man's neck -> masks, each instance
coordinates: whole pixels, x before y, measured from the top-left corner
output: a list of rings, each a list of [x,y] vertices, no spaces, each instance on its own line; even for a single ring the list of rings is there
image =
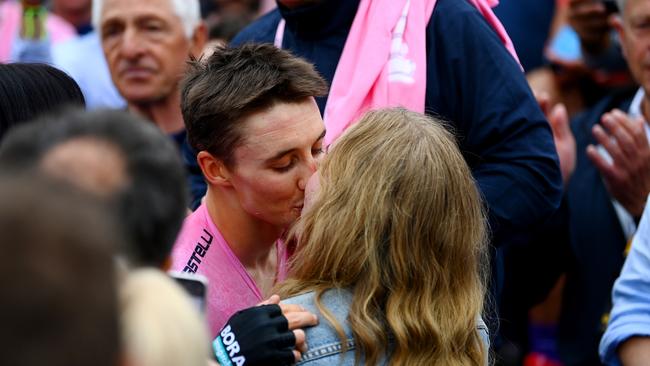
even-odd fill
[[[137,104],[129,103],[128,108],[130,111],[144,117],[153,122],[166,134],[171,134],[179,132],[184,129],[184,124],[182,114],[180,107],[180,96],[176,97],[171,97],[157,102]]]
[[[284,231],[284,228],[280,228],[259,220],[243,210],[237,198],[233,192],[228,192],[226,188],[208,187],[207,195],[205,200],[209,216],[224,238],[233,252],[244,266],[248,269],[262,268],[268,265],[270,259],[270,255],[274,255],[273,247]]]
[[[650,96],[646,93],[641,104],[641,113],[646,123],[650,124]]]

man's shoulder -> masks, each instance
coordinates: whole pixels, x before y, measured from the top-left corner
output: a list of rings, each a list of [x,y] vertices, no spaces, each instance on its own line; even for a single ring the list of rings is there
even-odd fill
[[[211,244],[215,235],[212,231],[213,231],[206,221],[205,204],[203,204],[185,218],[174,245],[174,253],[183,252],[187,250],[194,251],[194,245],[198,242],[204,242],[208,244]]]
[[[180,271],[195,273],[198,271],[198,264],[201,264],[202,260],[209,252],[214,252],[210,250],[218,239],[218,233],[215,233],[208,221],[205,205],[201,205],[195,212],[187,216],[180,231],[173,248],[171,256],[172,260],[172,269]]]
[[[434,8],[429,24],[429,28],[434,27],[440,29],[456,28],[468,32],[481,32],[481,28],[476,28],[472,23],[477,22],[489,27],[483,16],[476,7],[466,0],[438,0]]]
[[[324,292],[320,298],[320,305],[335,318],[345,333],[348,352],[341,360],[340,355],[344,347],[335,328],[316,306],[316,293],[312,291],[286,299],[282,303],[296,304],[317,315],[319,319],[319,325],[305,329],[306,339],[309,349],[303,356],[301,364],[310,365],[324,365],[334,363],[334,359],[338,360],[341,365],[353,365],[355,344],[353,335],[347,319],[352,299],[352,292],[346,289],[331,289]]]
[[[438,0],[436,3],[433,14],[434,16],[439,15],[443,16],[453,14],[466,14],[477,13],[476,9],[469,1],[465,0]]]
[[[316,304],[317,293],[312,291],[282,300],[284,303],[300,305],[307,310],[317,315],[321,321],[319,326],[307,330],[307,335],[320,341],[335,340],[339,337],[333,337],[336,333],[333,326],[324,318],[320,309]],[[347,289],[331,289],[324,292],[320,297],[320,306],[335,317],[348,334],[350,329],[347,325],[347,320],[353,296],[352,292]]]
[[[453,65],[457,68],[469,68],[482,71],[471,71],[472,77],[493,82],[495,80],[512,82],[521,86],[514,86],[519,90],[525,83],[525,79],[513,75],[520,71],[520,67],[507,50],[498,34],[476,7],[467,0],[438,0],[427,26],[428,67],[436,68],[430,63]],[[502,88],[508,90],[515,84],[510,84]]]
[[[324,292],[320,299],[321,304],[324,305],[327,310],[333,312],[343,312],[347,313],[352,300],[352,292],[348,289],[331,289]],[[320,312],[315,305],[316,296],[316,292],[312,291],[288,298],[282,302],[300,305],[310,310],[314,310],[316,312]]]
[[[282,18],[278,9],[274,9],[261,17],[246,27],[235,36],[231,43],[234,46],[240,45],[248,42],[263,43],[273,43],[278,24]]]

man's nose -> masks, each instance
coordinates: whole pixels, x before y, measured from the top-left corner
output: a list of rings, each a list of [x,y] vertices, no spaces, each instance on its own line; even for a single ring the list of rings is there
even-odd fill
[[[142,41],[139,36],[137,31],[132,28],[127,28],[124,34],[122,39],[121,50],[122,55],[127,58],[137,58],[141,54],[143,50],[143,46]]]
[[[310,156],[307,161],[304,168],[301,171],[301,176],[299,177],[298,184],[299,189],[304,191],[307,183],[310,178],[316,171],[318,167],[318,161],[314,156]]]

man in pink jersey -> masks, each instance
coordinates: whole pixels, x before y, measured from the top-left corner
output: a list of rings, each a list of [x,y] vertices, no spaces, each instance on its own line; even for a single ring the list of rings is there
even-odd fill
[[[203,203],[185,222],[172,252],[173,270],[205,275],[209,279],[207,315],[211,331],[215,335],[231,315],[241,309],[254,305],[270,295],[273,285],[284,278],[289,251],[282,239],[284,231],[299,217],[304,201],[305,184],[315,170],[320,156],[325,129],[314,98],[327,92],[326,83],[310,64],[270,45],[246,45],[239,48],[219,49],[205,61],[193,63],[183,84],[181,105],[190,144],[198,152],[197,161],[209,187]]]

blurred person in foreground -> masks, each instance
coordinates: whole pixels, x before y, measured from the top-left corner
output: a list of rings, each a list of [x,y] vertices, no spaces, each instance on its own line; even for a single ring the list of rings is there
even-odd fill
[[[216,335],[228,317],[238,310],[254,305],[270,295],[273,286],[284,279],[291,249],[284,240],[284,232],[299,217],[304,201],[304,191],[307,180],[316,169],[318,160],[322,156],[325,131],[314,97],[326,92],[326,84],[310,64],[270,44],[217,49],[207,60],[193,63],[182,87],[182,109],[190,143],[198,153],[198,162],[209,187],[203,204],[186,219],[174,247],[172,270],[204,275],[210,281],[207,315],[212,335]]]
[[[207,37],[205,26],[201,20],[198,0],[140,0],[136,2],[129,0],[93,0],[93,22],[100,36],[102,46],[114,84],[121,95],[126,101],[129,111],[142,116],[152,122],[162,131],[175,141],[184,157],[191,196],[190,207],[196,208],[204,194],[206,187],[196,162],[196,156],[187,143],[180,107],[180,88],[179,83],[186,69],[186,64],[191,56],[198,58],[201,54]]]
[[[2,345],[0,364],[16,366],[50,365],[55,366],[115,366],[122,365],[118,320],[118,304],[113,253],[122,241],[112,216],[95,200],[69,187],[37,175],[9,175],[3,172],[0,182],[0,272],[2,279],[0,283],[0,341]]]
[[[338,139],[308,183],[304,211],[294,230],[297,245],[288,280],[279,286],[282,296],[296,296],[285,299],[287,303],[299,304],[317,313],[323,320],[319,326],[306,329],[308,348],[301,364],[308,365],[488,365],[489,339],[487,327],[481,318],[484,308],[488,268],[486,219],[478,189],[453,137],[440,121],[405,109],[388,109],[370,112]]]
[[[0,146],[0,170],[15,172],[37,169],[54,178],[68,182],[102,199],[117,217],[125,233],[125,239],[118,249],[130,268],[152,267],[166,270],[169,266],[169,257],[174,240],[185,214],[186,193],[180,160],[172,142],[156,128],[137,117],[121,111],[103,111],[93,112],[71,111],[54,117],[50,116],[14,129]],[[302,327],[316,324],[317,318],[298,307],[271,305],[247,309],[231,317],[225,325],[236,338],[241,351],[232,354],[232,358],[245,357],[250,364],[283,365],[299,358],[304,339]],[[276,305],[279,299],[273,298],[267,303]],[[232,300],[224,297],[214,300],[227,302]]]
[[[211,351],[206,324],[182,288],[162,272],[152,268],[141,268],[130,272],[124,277],[120,287],[120,304],[123,345],[126,358],[131,366],[207,366]]]
[[[164,268],[173,243],[185,215],[186,192],[181,163],[173,144],[153,126],[136,117],[120,111],[104,111],[89,113],[81,111],[66,111],[57,115],[46,116],[13,129],[0,146],[0,163],[3,170],[22,170],[38,169],[53,177],[70,183],[105,199],[116,212],[128,240],[122,247],[130,266],[150,266]]]

